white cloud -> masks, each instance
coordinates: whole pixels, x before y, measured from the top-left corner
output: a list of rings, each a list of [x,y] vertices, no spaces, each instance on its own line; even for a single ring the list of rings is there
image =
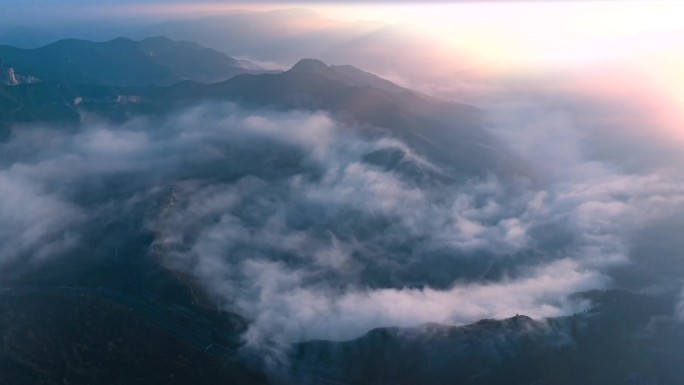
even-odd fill
[[[298,172],[275,180],[247,179],[226,185],[191,185],[174,213],[162,215],[152,223],[161,245],[168,236],[180,243],[165,252],[170,261],[181,261],[221,302],[254,320],[245,338],[252,345],[290,342],[313,338],[353,338],[376,326],[412,326],[425,322],[468,323],[484,317],[501,317],[522,313],[543,318],[576,311],[584,305],[569,299],[572,293],[608,286],[607,268],[628,262],[631,234],[671,210],[682,210],[682,186],[674,174],[632,174],[584,157],[581,135],[567,131],[575,126],[547,120],[557,134],[534,136],[541,126],[532,125],[532,132],[510,133],[511,141],[518,136],[528,143],[515,145],[535,164],[542,163],[547,172],[563,173],[541,182],[514,183],[493,175],[459,184],[447,182],[423,184],[401,174],[364,161],[365,155],[382,148],[401,149],[406,161],[419,165],[424,170],[442,170],[394,138],[375,140],[355,135],[353,128],[345,127],[325,116],[300,114],[283,117],[247,117],[241,130],[239,120],[231,120],[231,135],[254,135],[305,150],[302,162],[318,171],[313,176]],[[432,287],[429,269],[435,267],[451,279],[449,287]],[[455,267],[476,263],[478,258],[488,258],[487,269],[473,276]],[[503,257],[510,268],[482,282],[476,281]],[[568,150],[527,150],[550,143]],[[559,241],[547,241],[557,233],[569,234]],[[524,255],[536,255],[533,262]]]
[[[448,177],[448,170],[394,137],[370,137],[321,113],[256,111],[225,104],[206,104],[155,120],[135,119],[119,126],[90,120],[75,134],[38,128],[21,131],[0,148],[8,155],[0,170],[0,189],[7,198],[0,202],[0,255],[3,261],[59,255],[77,243],[81,232],[98,233],[107,224],[145,204],[145,227],[155,235],[151,250],[166,267],[189,275],[216,300],[252,320],[245,339],[255,348],[314,338],[352,339],[377,326],[411,326],[426,322],[461,324],[487,317],[506,317],[517,313],[540,317],[556,316],[581,310],[587,305],[571,296],[578,291],[609,287],[609,268],[629,262],[632,236],[653,221],[684,209],[684,184],[678,175],[655,169],[637,173],[625,170],[613,163],[585,156],[585,137],[565,114],[520,113],[534,121],[520,126],[504,119],[494,120],[495,130],[534,167],[540,178],[532,180],[492,174],[458,183]],[[399,166],[367,161],[369,155],[387,150],[400,156]],[[43,150],[35,151],[36,135],[46,138]]]
[[[83,222],[85,215],[78,207],[63,200],[57,196],[44,191],[29,182],[14,177],[6,172],[0,172],[0,225],[0,270],[7,264],[15,262],[22,258],[30,262],[36,262],[63,253],[76,245],[79,239],[79,234],[75,227]]]

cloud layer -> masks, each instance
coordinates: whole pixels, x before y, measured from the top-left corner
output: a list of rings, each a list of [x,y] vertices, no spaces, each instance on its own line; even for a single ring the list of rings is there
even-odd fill
[[[611,286],[611,270],[633,263],[634,238],[653,224],[683,210],[684,184],[680,176],[657,162],[647,169],[623,168],[612,151],[589,151],[592,135],[575,121],[566,106],[528,102],[500,105],[490,111],[490,129],[533,166],[537,178],[491,175],[457,183],[441,167],[390,134],[374,136],[338,122],[325,113],[250,111],[231,104],[204,104],[158,119],[136,118],[118,126],[84,115],[82,126],[71,130],[48,127],[20,127],[1,147],[0,192],[0,271],[7,275],[23,262],[60,261],[60,257],[87,250],[93,258],[113,258],[109,245],[122,245],[143,232],[152,238],[145,247],[148,255],[171,271],[188,276],[217,302],[251,320],[244,338],[248,347],[258,349],[279,348],[288,343],[313,339],[351,339],[379,326],[413,326],[428,322],[463,324],[485,318],[526,314],[541,318],[585,310],[588,304],[572,294]],[[618,150],[628,152],[636,140]]]

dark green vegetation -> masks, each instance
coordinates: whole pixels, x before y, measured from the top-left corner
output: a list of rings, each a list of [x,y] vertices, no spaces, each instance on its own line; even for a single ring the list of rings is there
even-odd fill
[[[0,290],[0,329],[3,333],[0,348],[0,382],[7,385],[39,384],[258,384],[275,383],[298,384],[521,384],[571,385],[576,384],[678,384],[684,373],[681,366],[684,329],[671,318],[672,299],[641,296],[619,291],[586,293],[598,305],[590,312],[538,322],[522,315],[503,320],[484,320],[461,328],[430,324],[413,329],[383,328],[374,330],[359,339],[343,342],[313,341],[296,345],[291,351],[291,381],[282,375],[267,379],[254,363],[204,344],[204,338],[214,338],[211,326],[201,322],[202,316],[190,311],[174,311],[142,301],[129,301],[103,291],[44,287],[25,287]],[[144,310],[139,304],[157,308]]]
[[[180,338],[165,324],[141,315],[140,310],[123,303],[118,303],[88,291],[42,288],[18,288],[0,290],[0,381],[3,385],[100,384],[135,385],[160,384],[266,384],[265,378],[243,364],[226,357],[213,354],[191,338]],[[196,330],[191,327],[194,321],[189,319],[178,329],[187,333],[200,334],[210,332],[208,328]],[[165,322],[183,324],[182,320],[176,319],[169,313]]]

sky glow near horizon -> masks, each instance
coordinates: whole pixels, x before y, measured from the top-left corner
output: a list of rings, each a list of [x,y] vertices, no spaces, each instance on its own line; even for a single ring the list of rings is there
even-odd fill
[[[454,43],[476,48],[479,53],[498,56],[503,55],[512,58],[532,55],[536,57],[543,56],[564,62],[585,56],[602,56],[614,54],[630,55],[636,43],[640,49],[647,48],[644,40],[654,43],[647,35],[664,38],[649,48],[656,50],[671,49],[675,37],[681,37],[684,31],[681,20],[684,15],[684,4],[676,1],[590,1],[574,2],[566,1],[544,2],[531,1],[491,2],[384,2],[356,3],[320,2],[192,2],[176,1],[164,4],[154,1],[137,0],[123,3],[106,1],[95,4],[87,2],[73,2],[75,6],[29,1],[6,13],[6,17],[21,20],[21,16],[60,19],[80,19],[84,16],[106,18],[155,16],[159,18],[176,18],[211,15],[238,9],[258,11],[292,8],[303,8],[315,10],[334,20],[353,21],[361,20],[394,23],[406,22],[414,24]]]
[[[684,2],[669,0],[639,1],[520,1],[394,2],[341,2],[205,1],[201,2],[141,0],[118,2],[107,0],[95,3],[79,0],[56,3],[39,0],[29,0],[6,8],[4,20],[19,24],[32,20],[48,23],[103,20],[138,22],[144,25],[165,20],[210,16],[237,10],[264,11],[293,8],[302,8],[316,11],[331,20],[344,22],[371,21],[386,23],[406,23],[445,47],[444,53],[420,70],[438,72],[446,82],[445,73],[456,79],[463,70],[482,79],[512,79],[549,76],[565,80],[565,87],[571,87],[588,97],[616,101],[624,105],[648,110],[657,123],[653,131],[684,142],[684,77],[684,54],[679,49],[684,43]],[[426,91],[417,84],[401,83],[388,68],[388,73],[375,73],[407,86]],[[297,26],[312,30],[326,26]]]
[[[391,23],[406,22],[434,35],[436,39],[476,56],[475,62],[491,72],[535,72],[591,66],[617,68],[643,78],[641,82],[660,89],[659,93],[680,106],[684,105],[684,77],[680,69],[684,63],[684,54],[677,52],[677,47],[684,43],[684,3],[675,1],[586,1],[528,2],[522,1],[500,2],[436,2],[426,3],[404,2],[341,3],[333,2],[193,2],[177,1],[162,3],[156,1],[100,2],[96,4],[78,1],[58,5],[34,0],[15,7],[5,17],[23,21],[38,15],[42,18],[66,19],[99,18],[138,18],[153,17],[162,19],[212,15],[238,9],[261,11],[289,8],[303,8],[315,10],[333,20],[350,21],[364,20]]]

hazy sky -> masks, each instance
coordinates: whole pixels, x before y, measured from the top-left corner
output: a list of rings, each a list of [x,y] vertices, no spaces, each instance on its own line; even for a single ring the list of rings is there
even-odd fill
[[[265,1],[247,2],[235,1],[205,2],[142,0],[106,0],[102,1],[70,0],[55,1],[41,0],[0,0],[0,25],[20,24],[39,28],[55,24],[75,25],[79,22],[95,22],[100,30],[109,24],[124,23],[135,26],[111,30],[127,34],[139,27],[163,20],[206,15],[214,15],[236,9],[266,10],[290,8],[306,8],[315,10],[332,19],[348,21],[371,20],[393,23],[408,22],[443,41],[481,56],[480,62],[495,70],[537,74],[550,70],[591,71],[577,87],[585,87],[594,96],[637,95],[634,104],[650,103],[660,109],[674,132],[681,136],[679,111],[684,104],[684,54],[680,51],[684,40],[684,2],[668,0],[632,1],[515,1],[394,2],[388,1],[364,2],[318,2],[314,1],[282,2]],[[100,36],[110,36],[109,31]]]
[[[676,40],[681,41],[684,25],[680,22],[684,16],[684,3],[677,1],[516,1],[396,2],[385,1],[367,2],[319,2],[313,1],[283,2],[264,1],[248,2],[233,1],[205,2],[143,0],[103,1],[68,0],[60,2],[41,0],[16,1],[0,0],[3,11],[1,18],[5,23],[45,23],[51,21],[85,21],[93,19],[143,20],[185,17],[219,12],[237,8],[259,10],[298,7],[314,9],[332,18],[347,20],[378,20],[388,22],[407,21],[421,26],[449,39],[493,56],[505,56],[519,60],[540,57],[566,63],[589,56],[626,55],[637,50],[669,50]]]
[[[641,94],[656,94],[670,99],[680,105],[684,105],[684,56],[680,48],[684,42],[684,2],[668,0],[634,1],[493,1],[414,2],[410,1],[340,2],[301,1],[294,2],[254,1],[250,2],[232,1],[194,2],[179,0],[164,1],[152,0],[106,0],[102,1],[70,0],[57,1],[39,0],[16,1],[0,0],[0,25],[22,24],[39,28],[53,23],[98,22],[98,29],[108,24],[101,19],[140,26],[167,19],[216,14],[236,9],[267,10],[289,8],[306,8],[315,10],[333,19],[349,21],[372,20],[394,23],[409,22],[444,41],[479,55],[488,66],[527,71],[591,68],[592,72],[599,74],[621,73],[650,88],[648,92],[642,90]],[[603,82],[602,92],[615,93],[629,92],[624,81],[612,82],[609,77],[596,79]]]

